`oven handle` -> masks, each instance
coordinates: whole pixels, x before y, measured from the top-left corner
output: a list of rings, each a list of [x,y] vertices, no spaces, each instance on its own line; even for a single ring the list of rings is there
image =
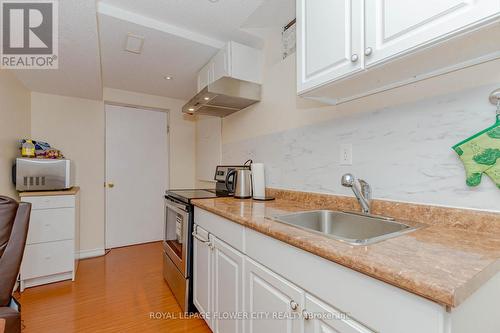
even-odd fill
[[[189,213],[185,208],[185,206],[178,204],[172,200],[166,199],[166,207],[175,211],[181,214],[185,215]]]

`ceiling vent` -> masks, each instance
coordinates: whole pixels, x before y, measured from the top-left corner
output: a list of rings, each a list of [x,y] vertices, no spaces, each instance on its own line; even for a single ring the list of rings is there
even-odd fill
[[[125,46],[125,50],[132,53],[140,54],[142,51],[143,46],[144,42],[144,37],[128,33],[127,36]]]

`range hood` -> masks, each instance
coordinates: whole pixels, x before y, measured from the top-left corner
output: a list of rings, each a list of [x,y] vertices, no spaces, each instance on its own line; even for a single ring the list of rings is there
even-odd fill
[[[183,106],[182,110],[184,113],[216,116],[220,117],[224,117],[230,114],[241,110],[260,101],[261,97],[261,85],[256,83],[241,80],[230,77],[223,77],[211,83],[192,98],[188,103]]]

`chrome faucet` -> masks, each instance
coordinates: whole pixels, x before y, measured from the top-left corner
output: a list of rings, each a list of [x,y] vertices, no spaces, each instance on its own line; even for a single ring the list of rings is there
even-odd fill
[[[354,193],[356,197],[362,208],[362,212],[366,214],[370,214],[370,207],[372,196],[371,188],[369,184],[365,181],[361,179],[357,180],[353,174],[347,173],[342,176],[341,180],[341,184],[346,187],[350,187]]]

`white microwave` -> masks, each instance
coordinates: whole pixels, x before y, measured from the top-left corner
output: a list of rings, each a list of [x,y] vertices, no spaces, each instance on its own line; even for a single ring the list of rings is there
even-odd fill
[[[71,160],[65,159],[48,159],[26,158],[17,158],[13,167],[12,177],[17,191],[61,190],[68,189],[74,186],[74,181],[75,175],[74,168],[74,164]]]

